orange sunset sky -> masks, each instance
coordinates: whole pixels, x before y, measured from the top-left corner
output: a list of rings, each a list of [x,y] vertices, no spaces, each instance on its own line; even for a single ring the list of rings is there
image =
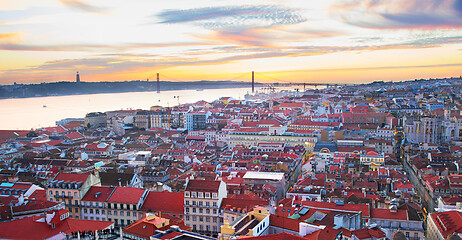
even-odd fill
[[[181,0],[167,1],[138,0],[134,1],[110,0],[92,1],[88,0],[0,0],[0,84],[74,81],[76,71],[80,72],[82,81],[118,81],[154,78],[157,72],[172,79],[183,81],[206,80],[234,80],[248,81],[252,70],[273,78],[256,77],[259,82],[280,80],[298,82],[363,83],[379,80],[404,80],[420,78],[454,77],[462,75],[462,0],[336,0],[308,1],[304,0],[272,1]]]

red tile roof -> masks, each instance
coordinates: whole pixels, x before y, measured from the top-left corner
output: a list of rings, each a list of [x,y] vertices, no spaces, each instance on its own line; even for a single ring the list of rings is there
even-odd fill
[[[75,139],[84,137],[80,134],[81,133],[75,132],[67,134],[65,136],[70,139]]]
[[[283,216],[274,215],[270,215],[270,225],[298,232],[299,230],[299,225],[300,221],[295,219],[288,218]]]
[[[123,228],[123,232],[140,237],[146,239],[150,239],[151,236],[158,234],[157,230],[163,231],[167,230],[173,225],[178,226],[182,230],[190,231],[188,230],[192,229],[184,224],[183,220],[175,217],[173,217],[167,214],[162,214],[161,217],[156,216],[146,217],[139,220],[131,224],[124,229]],[[161,223],[166,220],[169,220],[169,224],[159,228],[157,228],[154,224]],[[172,239],[167,237],[165,234],[164,239]]]
[[[79,231],[90,231],[101,230],[109,228],[115,222],[77,219],[73,219],[67,218],[59,225],[54,229],[49,225],[43,221],[38,221],[44,217],[33,216],[35,217],[29,217],[12,221],[4,222],[0,223],[0,228],[1,238],[8,239],[22,239],[26,240],[45,239],[52,237],[62,232],[63,233],[68,234]],[[27,231],[23,230],[27,229]]]
[[[462,234],[462,213],[461,213],[457,211],[446,211],[448,212],[433,213],[432,212],[431,217],[433,221],[436,225],[439,231],[443,236],[446,239],[448,235],[453,233]]]
[[[221,204],[222,208],[229,210],[233,209],[234,211],[241,210],[240,212],[248,212],[258,206],[267,206],[269,205],[269,201],[261,200],[249,200],[239,199],[223,198],[223,199]]]
[[[189,180],[189,181],[186,188],[187,191],[196,191],[213,192],[217,192],[219,188],[221,181],[216,181],[198,180]]]
[[[372,208],[372,214],[371,218],[380,219],[385,219],[404,220],[408,220],[408,217],[407,210],[398,209],[396,212],[392,212],[391,210],[387,209]]]
[[[344,236],[351,238],[353,234],[354,235],[359,239],[362,240],[360,239],[384,238],[387,236],[386,235],[380,228],[376,227],[373,228],[365,228],[353,230],[351,231],[347,229],[343,228],[341,228],[343,237]]]
[[[325,228],[312,233],[305,236],[306,239],[311,240],[319,240],[336,239],[336,238],[341,232],[340,230],[332,228],[333,227],[326,226]]]
[[[4,140],[14,138],[26,136],[30,131],[28,130],[0,130],[0,140]]]
[[[150,191],[147,196],[146,200],[141,208],[142,211],[151,212],[160,212],[174,214],[184,214],[184,192],[166,192],[168,191],[160,192]]]
[[[117,187],[114,191],[110,197],[107,202],[116,203],[118,203],[137,204],[145,191],[147,191],[145,189],[130,187]]]
[[[106,202],[106,201],[114,190],[115,189],[114,187],[104,186],[92,186],[87,192],[81,201],[85,201],[102,202]]]
[[[83,174],[77,173],[60,173],[52,180],[55,181],[73,182],[73,181],[78,182],[84,182],[87,180],[90,175],[90,173],[81,173]]]

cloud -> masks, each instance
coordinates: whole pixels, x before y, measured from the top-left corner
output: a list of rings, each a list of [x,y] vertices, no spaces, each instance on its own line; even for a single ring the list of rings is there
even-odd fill
[[[72,44],[50,45],[39,45],[19,43],[0,43],[0,50],[19,51],[67,51],[100,52],[104,51],[109,52],[115,52],[115,54],[119,54],[121,52],[143,49],[158,48],[176,47],[187,46],[194,46],[207,45],[207,42],[177,42],[175,43],[131,43],[115,45],[109,45],[87,44]]]
[[[275,5],[255,5],[253,6],[228,6],[214,7],[198,8],[178,10],[165,10],[154,16],[159,19],[161,24],[178,24],[182,23],[191,24],[210,30],[213,32],[210,36],[194,36],[198,38],[203,39],[211,38],[221,42],[225,41],[230,43],[251,46],[270,46],[275,39],[275,35],[269,32],[285,26],[305,22],[306,20],[299,12],[299,10]]]
[[[91,5],[83,1],[79,0],[58,0],[59,2],[68,7],[76,10],[94,13],[104,13],[108,10],[106,8],[94,6],[95,5]]]
[[[278,25],[298,24],[307,20],[299,14],[298,14],[296,9],[287,8],[273,5],[259,5],[255,6],[236,6],[199,8],[179,10],[165,10],[155,16],[161,19],[160,23],[192,23],[210,29],[235,29],[266,28]]]
[[[338,3],[331,7],[330,12],[333,16],[349,24],[367,28],[377,28],[381,29],[394,28],[406,28],[410,29],[417,28],[425,28],[429,29],[440,28],[462,28],[462,0],[353,0],[345,1],[338,0]]]
[[[29,68],[8,70],[0,73],[0,82],[24,80],[25,81],[58,81],[63,79],[58,77],[67,76],[76,70],[84,72],[89,76],[119,75],[125,72],[127,77],[133,73],[148,72],[155,68],[160,69],[185,66],[199,66],[216,65],[255,59],[264,59],[280,57],[303,57],[345,52],[359,52],[398,49],[417,49],[437,47],[445,44],[462,43],[462,35],[460,36],[423,38],[388,44],[349,46],[322,46],[312,45],[274,48],[270,47],[219,46],[208,48],[201,48],[191,49],[182,53],[181,57],[176,56],[176,54],[169,55],[163,54],[156,54],[121,52],[119,53],[111,52],[104,54],[98,53],[95,55],[80,59],[65,59],[47,62],[43,64]],[[135,43],[133,47],[149,46],[153,47],[155,45],[143,44],[137,45]],[[228,55],[223,56],[221,52],[226,54],[233,53],[232,56]],[[106,47],[109,46],[91,46],[95,48]],[[127,79],[117,79],[120,80],[129,80]]]

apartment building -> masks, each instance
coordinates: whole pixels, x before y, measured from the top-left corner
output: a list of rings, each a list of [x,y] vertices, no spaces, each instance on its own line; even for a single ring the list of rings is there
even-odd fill
[[[60,202],[64,202],[67,210],[69,211],[69,216],[72,218],[77,218],[77,219],[81,217],[80,208],[80,202],[82,198],[92,186],[99,186],[101,185],[99,177],[91,173],[85,173],[81,174],[75,173],[59,173],[49,184],[47,190],[47,199],[51,201]]]
[[[192,227],[192,231],[199,232],[205,234],[216,235],[219,233],[222,222],[222,217],[219,210],[223,198],[227,197],[226,183],[220,181],[198,180],[188,180],[186,186],[184,198],[184,203],[185,225]]]

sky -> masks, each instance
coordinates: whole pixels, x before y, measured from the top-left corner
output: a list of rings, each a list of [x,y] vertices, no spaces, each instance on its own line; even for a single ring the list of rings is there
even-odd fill
[[[378,81],[395,81],[425,78],[459,77],[462,73],[462,0],[274,0],[259,1],[255,0],[175,0],[171,1],[137,0],[130,1],[122,0],[0,0],[0,84],[53,82],[60,81],[74,81],[76,71],[80,73],[81,81],[117,81],[155,79],[156,73],[160,73],[162,80],[186,81],[205,80],[229,80],[250,81],[251,71],[256,71],[256,82],[364,83]]]

